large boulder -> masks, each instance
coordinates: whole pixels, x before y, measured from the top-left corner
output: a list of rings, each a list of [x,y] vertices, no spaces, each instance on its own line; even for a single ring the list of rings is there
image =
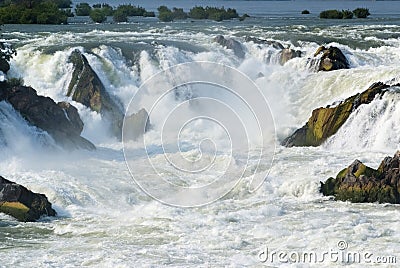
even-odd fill
[[[25,222],[29,222],[38,220],[41,216],[56,216],[56,211],[52,208],[52,204],[48,200],[46,196],[42,194],[35,193],[20,185],[10,181],[0,176],[0,212],[10,215],[20,221]]]
[[[33,88],[24,86],[17,86],[12,88],[4,87],[0,88],[0,101],[6,101],[10,103],[16,111],[31,124],[49,133],[57,143],[67,149],[73,149],[82,148],[92,150],[96,148],[92,143],[80,136],[83,128],[83,123],[80,118],[76,108],[69,104],[64,102],[56,104],[51,98],[37,95],[37,93]]]
[[[341,69],[347,69],[349,68],[349,64],[346,57],[345,56],[339,48],[331,46],[332,47],[326,48],[322,46],[317,49],[317,50],[314,55],[314,57],[316,57],[322,53],[322,55],[319,61],[318,67],[318,71],[329,71]]]
[[[115,100],[114,100],[106,90],[103,84],[95,72],[90,65],[86,57],[78,50],[74,50],[68,59],[73,65],[74,69],[70,83],[69,83],[67,95],[72,97],[73,100],[79,102],[93,110],[99,113],[111,122],[112,126],[111,130],[114,135],[120,139],[121,139],[121,133],[124,114],[121,108],[122,106]]]
[[[288,61],[291,59],[298,57],[301,57],[302,53],[301,51],[296,50],[289,48],[286,48],[282,49],[279,55],[279,62],[282,66],[283,65]]]
[[[352,96],[334,106],[330,106],[313,110],[312,114],[307,123],[301,128],[297,130],[290,136],[285,139],[281,144],[288,147],[297,146],[319,146],[328,138],[335,134],[338,130],[346,121],[349,117],[351,113],[361,105],[370,103],[376,96],[383,95],[386,89],[391,86],[379,82],[373,84],[365,91]]]
[[[336,200],[348,201],[360,203],[361,202],[372,202],[400,204],[400,150],[392,157],[386,157],[382,162],[377,170],[371,168],[356,160],[348,167],[339,172],[336,178],[329,178],[325,183],[321,182],[321,186],[320,190],[323,195],[328,196],[334,196]]]
[[[227,48],[233,50],[234,54],[239,58],[243,59],[245,57],[245,53],[241,44],[237,41],[231,38],[225,38],[224,36],[220,35],[216,36],[213,40],[222,46]]]

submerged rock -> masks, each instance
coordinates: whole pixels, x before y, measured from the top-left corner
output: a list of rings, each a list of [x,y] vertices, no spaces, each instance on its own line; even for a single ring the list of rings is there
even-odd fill
[[[279,63],[282,65],[283,65],[288,61],[292,59],[297,57],[301,57],[302,52],[300,51],[289,48],[284,48],[280,53],[279,59]]]
[[[121,140],[121,132],[123,119],[124,115],[120,107],[121,107],[109,94],[106,90],[103,84],[96,73],[94,71],[86,58],[79,50],[74,50],[70,56],[69,61],[72,62],[74,69],[70,83],[69,83],[67,95],[72,97],[73,100],[79,102],[93,110],[103,115],[106,119],[110,120],[112,127],[111,132]]]
[[[225,38],[224,36],[220,35],[216,36],[213,40],[222,46],[227,48],[233,50],[234,54],[239,58],[243,59],[245,57],[245,53],[241,44],[237,41],[231,38]]]
[[[42,194],[35,193],[20,185],[10,181],[0,176],[0,212],[7,214],[15,218],[20,221],[25,222],[29,222],[38,220],[41,216],[56,216],[56,211],[52,208],[52,204],[48,200],[46,196]]]
[[[0,101],[6,101],[10,103],[16,111],[18,111],[25,120],[29,123],[49,133],[57,143],[67,149],[73,149],[80,148],[92,150],[96,148],[92,143],[80,136],[83,128],[83,123],[80,118],[76,108],[69,104],[64,102],[56,104],[51,98],[37,95],[37,93],[33,88],[24,86],[17,86],[10,88],[5,87],[0,89]]]
[[[348,201],[360,203],[365,202],[393,203],[398,205],[400,202],[400,150],[392,157],[386,157],[382,162],[377,170],[368,167],[358,160],[356,160],[348,167],[339,172],[336,178],[329,178],[325,183],[321,182],[321,186],[320,190],[323,195],[328,196],[334,196],[336,200]]]
[[[349,68],[349,64],[346,57],[345,56],[339,48],[331,46],[332,47],[326,48],[322,46],[317,49],[317,50],[314,55],[314,57],[315,57],[322,53],[318,67],[318,71],[329,71],[341,69],[347,69]]]
[[[391,86],[379,82],[373,84],[365,91],[352,96],[341,102],[338,105],[331,107],[320,108],[313,110],[312,114],[307,123],[301,128],[297,130],[290,136],[283,141],[282,145],[289,147],[296,146],[319,146],[328,138],[336,133],[340,127],[344,124],[349,117],[351,113],[361,105],[370,103],[376,96],[383,95],[385,89]]]

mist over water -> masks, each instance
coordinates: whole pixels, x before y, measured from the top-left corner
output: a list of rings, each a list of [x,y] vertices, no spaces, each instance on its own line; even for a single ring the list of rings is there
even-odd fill
[[[33,266],[108,266],[127,267],[160,266],[189,267],[218,266],[239,267],[260,265],[257,255],[265,245],[274,250],[327,250],[337,247],[338,240],[345,240],[353,251],[372,250],[378,255],[394,255],[400,240],[398,222],[400,212],[397,206],[332,202],[319,195],[319,182],[335,175],[357,158],[375,169],[386,155],[392,155],[399,148],[400,126],[398,102],[398,88],[394,87],[369,105],[360,106],[336,134],[320,147],[284,148],[278,144],[307,121],[313,109],[332,104],[363,91],[376,81],[396,83],[400,80],[400,45],[398,21],[390,16],[386,2],[380,2],[382,8],[364,23],[357,20],[343,22],[323,21],[314,18],[251,18],[243,22],[176,22],[167,24],[149,20],[131,24],[75,24],[64,26],[4,26],[4,38],[17,45],[18,54],[11,62],[10,76],[21,77],[40,94],[58,101],[69,101],[76,107],[84,124],[82,136],[93,142],[98,149],[92,152],[83,151],[65,152],[56,146],[49,135],[31,126],[7,103],[0,101],[0,175],[47,196],[59,214],[56,219],[44,219],[38,223],[19,224],[8,216],[0,215],[0,266],[23,266],[28,258]],[[181,130],[178,145],[174,142],[177,126],[186,116],[208,113],[223,116],[228,110],[201,103],[199,98],[212,97],[229,104],[247,121],[252,117],[235,97],[221,87],[206,85],[177,87],[156,104],[158,113],[150,114],[152,129],[144,135],[146,146],[140,140],[125,144],[130,151],[130,171],[125,162],[123,144],[108,132],[110,122],[99,114],[65,96],[74,68],[67,58],[75,48],[83,53],[111,96],[121,103],[121,109],[136,112],[147,105],[151,108],[151,97],[165,91],[164,87],[152,87],[131,110],[129,104],[142,85],[158,73],[178,64],[200,61],[224,64],[240,71],[256,84],[267,101],[273,117],[275,135],[272,140],[274,155],[265,149],[258,166],[258,147],[250,151],[250,163],[237,186],[220,200],[207,206],[189,209],[167,206],[156,201],[143,192],[129,174],[140,174],[140,180],[151,183],[156,173],[178,185],[206,185],[223,173],[232,161],[230,140],[223,127],[210,120],[189,121]],[[312,70],[309,59],[320,45],[339,47],[350,61],[351,69],[317,73]],[[245,35],[279,42],[302,52],[302,57],[290,60],[283,66],[279,65],[279,50],[269,45],[245,41]],[[212,40],[218,33],[239,41],[245,53],[244,60]],[[164,115],[180,105],[179,115],[164,135],[169,152],[164,156],[159,130],[163,129]],[[211,162],[213,168],[199,175],[177,177],[175,168],[166,161],[166,156],[181,168],[200,169]],[[265,183],[254,194],[248,191],[254,169],[258,175],[269,170]],[[247,154],[237,149],[232,165],[239,168],[247,159]],[[239,127],[232,118],[230,129],[240,139]],[[158,174],[147,166],[148,158],[155,165]],[[327,263],[318,267],[340,267],[339,263]],[[243,1],[231,1],[232,5],[245,6]],[[137,2],[146,7],[154,2]],[[237,175],[233,167],[230,174],[235,179]],[[193,200],[202,196],[182,196]],[[288,1],[287,6],[302,5]],[[260,3],[266,11],[270,4]],[[178,77],[194,75],[178,73]],[[275,159],[270,170],[271,156]],[[350,267],[362,267],[355,263]]]

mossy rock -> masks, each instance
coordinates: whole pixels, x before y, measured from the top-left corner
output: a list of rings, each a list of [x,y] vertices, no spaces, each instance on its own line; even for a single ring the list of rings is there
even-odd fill
[[[10,181],[0,176],[0,212],[7,214],[15,218],[19,221],[25,222],[38,220],[41,216],[56,216],[56,211],[53,209],[51,204],[48,200],[45,195],[32,192],[23,186]]]
[[[319,146],[330,137],[336,133],[347,120],[353,111],[363,104],[369,104],[376,96],[383,95],[385,89],[391,86],[379,82],[371,85],[368,89],[361,93],[352,96],[343,101],[339,104],[335,106],[315,109],[306,124],[301,128],[297,130],[290,136],[283,140],[282,145],[287,147],[300,146]]]
[[[321,182],[320,192],[326,196],[334,196],[336,200],[348,201],[352,202],[361,203],[368,202],[372,203],[376,202],[381,203],[389,203],[400,204],[400,187],[398,186],[400,182],[400,160],[399,162],[400,152],[397,152],[394,157],[388,157],[384,159],[378,169],[371,168],[356,160],[347,168],[339,172],[336,178],[328,178],[325,182]]]

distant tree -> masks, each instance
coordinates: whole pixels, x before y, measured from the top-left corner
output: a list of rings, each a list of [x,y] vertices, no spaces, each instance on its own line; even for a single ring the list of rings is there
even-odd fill
[[[92,7],[87,3],[79,3],[78,5],[77,3],[75,10],[75,14],[78,16],[89,16],[92,9]]]
[[[72,1],[70,0],[54,0],[58,7],[59,8],[65,9],[67,8],[71,8],[72,4]]]
[[[163,22],[168,22],[173,21],[174,17],[172,12],[168,7],[164,6],[161,6],[157,9],[159,13],[158,16],[159,20]]]
[[[189,14],[188,14],[190,18],[197,19],[206,19],[208,18],[206,10],[202,7],[200,6],[196,6],[191,9],[190,8]]]
[[[344,19],[352,19],[353,17],[353,12],[349,10],[342,10],[343,18]]]
[[[90,15],[89,15],[92,20],[97,23],[102,23],[106,21],[107,17],[101,8],[93,8],[90,13]]]
[[[320,13],[320,18],[329,19],[342,19],[343,17],[343,13],[341,11],[337,10],[325,10]]]
[[[370,15],[371,15],[369,11],[369,9],[365,8],[358,8],[354,10],[353,11],[354,15],[358,18],[366,18]]]

